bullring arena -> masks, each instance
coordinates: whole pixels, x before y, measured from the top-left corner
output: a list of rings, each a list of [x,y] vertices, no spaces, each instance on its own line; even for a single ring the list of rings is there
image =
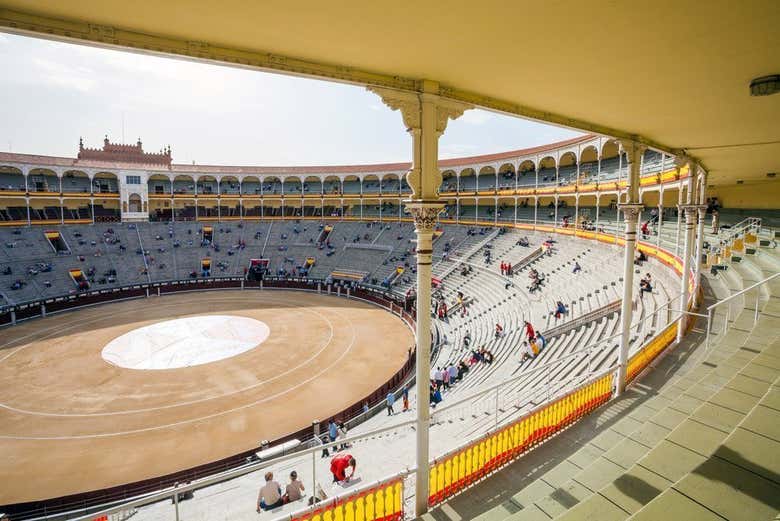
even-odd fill
[[[0,503],[21,502],[67,495],[150,479],[232,456],[257,447],[261,440],[276,440],[310,425],[313,419],[330,417],[367,397],[405,363],[414,338],[404,321],[371,303],[292,291],[254,290],[170,295],[148,300],[115,303],[57,315],[3,331],[0,364],[1,408],[0,459],[7,463]],[[131,351],[135,343],[146,348],[172,332],[180,342],[183,334],[171,321],[187,318],[202,320],[214,317],[218,320],[208,328],[184,339],[201,352],[212,350],[217,342],[225,343],[224,359],[191,366],[192,360],[174,358],[188,346],[175,345],[139,355],[159,362],[154,369],[121,368],[105,360],[101,350],[115,339],[153,325],[160,326],[152,338],[143,338],[123,344],[121,353]],[[226,326],[240,318],[257,338],[246,337]],[[250,348],[234,356],[229,352],[242,342]],[[266,339],[262,328],[252,329],[252,321],[267,325]]]
[[[741,10],[726,2],[608,2],[422,2],[409,6],[359,2],[319,3],[0,0],[0,97],[10,100],[0,122],[0,521],[654,521],[661,519],[748,521],[780,518],[780,138],[779,1],[752,0]]]

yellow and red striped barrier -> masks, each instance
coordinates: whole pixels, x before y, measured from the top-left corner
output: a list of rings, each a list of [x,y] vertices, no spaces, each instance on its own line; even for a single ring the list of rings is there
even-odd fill
[[[653,360],[675,340],[677,332],[677,321],[664,330],[661,334],[652,339],[647,345],[629,359],[626,371],[626,383],[629,383],[650,364]]]
[[[489,434],[459,450],[434,462],[430,468],[429,502],[431,506],[439,503],[456,494],[473,483],[518,457],[562,429],[586,415],[594,409],[610,399],[613,387],[613,373],[610,373],[536,410],[494,433]]]
[[[331,502],[326,501],[323,505],[311,511],[293,518],[292,521],[400,521],[404,518],[403,499],[403,480],[398,477],[387,482],[366,490],[344,498],[337,498]]]

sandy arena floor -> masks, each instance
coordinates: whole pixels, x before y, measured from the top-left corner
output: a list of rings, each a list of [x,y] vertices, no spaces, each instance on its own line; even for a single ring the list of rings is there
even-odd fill
[[[0,330],[0,502],[4,505],[84,492],[151,478],[224,458],[255,447],[264,439],[274,439],[309,425],[313,419],[325,419],[371,393],[403,364],[414,335],[400,319],[377,307],[362,302],[307,293],[270,291],[220,291],[174,295],[110,304],[56,315]],[[113,340],[139,328],[189,316],[240,316],[268,325],[264,341],[262,324],[257,326],[257,345],[246,350],[247,337],[235,328],[220,327],[218,319],[210,319],[185,342],[179,341],[184,321],[167,331],[168,340],[156,342],[143,353],[143,335],[130,335],[112,345],[104,360],[102,349]],[[137,350],[123,361],[116,356],[131,345]],[[201,351],[211,347],[221,354],[203,357]],[[230,357],[210,362],[216,355]]]

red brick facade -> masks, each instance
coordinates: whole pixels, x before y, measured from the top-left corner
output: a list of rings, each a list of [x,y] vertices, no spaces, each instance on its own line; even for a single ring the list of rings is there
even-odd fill
[[[170,167],[172,160],[170,146],[162,150],[158,153],[148,153],[143,151],[140,139],[135,145],[117,144],[110,142],[107,136],[106,136],[102,150],[95,148],[85,148],[81,138],[79,142],[79,148],[78,159],[83,159],[114,162],[148,164],[163,165]]]

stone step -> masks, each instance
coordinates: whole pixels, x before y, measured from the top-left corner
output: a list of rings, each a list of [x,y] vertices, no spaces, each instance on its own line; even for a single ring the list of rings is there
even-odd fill
[[[599,513],[601,519],[625,519],[638,512],[706,461],[743,420],[772,383],[780,366],[780,359],[770,355],[766,358],[758,359],[763,351],[749,347],[760,344],[761,332],[776,328],[777,324],[765,322],[755,328],[759,335],[751,335],[745,341],[745,345],[718,345],[718,358],[709,358],[704,362],[719,367],[713,374],[713,380],[723,382],[720,386],[692,388],[688,393],[695,394],[700,403],[684,418],[649,452],[638,460],[626,471],[560,517],[564,520],[592,519],[595,513]],[[767,359],[772,365],[767,367]]]
[[[776,376],[780,370],[780,348],[772,352],[766,351],[747,366],[748,374],[740,372],[739,376],[749,385],[744,391],[759,400],[726,439],[715,448],[704,461],[641,508],[631,519],[640,520],[655,520],[662,516],[673,519],[696,519],[713,518],[713,514],[726,519],[775,519],[780,509],[780,428],[780,379]],[[763,396],[756,396],[765,388]],[[775,376],[774,382],[770,382],[771,376]]]

